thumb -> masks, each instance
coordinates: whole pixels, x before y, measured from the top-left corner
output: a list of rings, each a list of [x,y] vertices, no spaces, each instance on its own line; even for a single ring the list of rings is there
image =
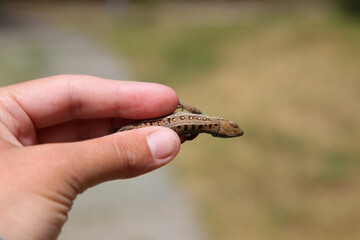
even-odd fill
[[[116,179],[121,179],[134,177],[151,171],[164,165],[173,159],[180,149],[180,140],[177,134],[173,130],[162,127],[149,127],[117,133],[100,138],[75,143],[57,144],[52,147],[61,148],[56,151],[64,154],[63,158],[60,165],[54,170],[59,172],[58,176],[69,178],[64,180],[69,182],[75,189],[79,193],[90,187],[105,181]]]
[[[1,202],[0,209],[3,217],[5,211],[5,221],[0,222],[0,228],[11,229],[9,234],[14,236],[23,232],[31,232],[30,236],[42,235],[42,239],[54,239],[65,221],[73,199],[80,193],[92,186],[105,181],[113,179],[133,177],[153,170],[167,163],[175,157],[180,147],[180,140],[176,133],[170,129],[161,127],[150,127],[117,133],[104,137],[75,143],[61,143],[45,144],[26,147],[5,146],[6,150],[1,151],[0,186],[1,191],[0,198]],[[19,225],[23,231],[11,231],[13,225]],[[0,146],[2,141],[0,137]]]

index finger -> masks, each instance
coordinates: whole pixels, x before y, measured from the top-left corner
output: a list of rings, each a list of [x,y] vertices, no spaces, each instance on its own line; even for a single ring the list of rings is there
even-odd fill
[[[159,84],[127,81],[121,81],[105,79],[91,76],[77,75],[60,75],[26,82],[8,87],[12,96],[27,114],[36,128],[42,128],[68,121],[74,119],[82,119],[114,117],[133,119],[143,119],[156,117],[164,115],[174,111],[178,103],[178,97],[174,90],[169,87]]]

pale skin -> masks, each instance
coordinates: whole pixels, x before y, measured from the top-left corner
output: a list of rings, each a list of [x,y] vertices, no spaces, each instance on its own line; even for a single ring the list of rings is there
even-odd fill
[[[151,171],[164,165],[173,159],[180,149],[180,140],[176,133],[170,129],[161,127],[150,127],[117,133],[109,135],[110,119],[114,117],[117,124],[125,123],[125,119],[147,119],[166,115],[172,113],[178,105],[178,97],[171,88],[157,84],[108,80],[89,76],[67,75],[59,75],[0,88],[0,238],[7,240],[23,239],[28,240],[43,240],[56,239],[67,219],[68,213],[76,196],[90,187],[110,180],[131,178]]]

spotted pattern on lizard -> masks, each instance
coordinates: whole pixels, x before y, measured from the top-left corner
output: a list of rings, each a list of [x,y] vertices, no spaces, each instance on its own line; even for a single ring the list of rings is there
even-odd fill
[[[210,117],[201,112],[200,110],[192,106],[184,104],[179,101],[178,109],[182,109],[182,111],[173,113],[167,116],[151,119],[141,121],[141,122],[129,124],[122,127],[118,130],[118,132],[152,126],[160,126],[167,127],[173,130],[180,136],[182,143],[186,141],[192,140],[197,137],[201,133],[206,133],[210,134],[215,137],[228,138],[242,136],[244,132],[238,125],[236,122],[228,120],[218,117]],[[188,112],[183,111],[187,110]]]

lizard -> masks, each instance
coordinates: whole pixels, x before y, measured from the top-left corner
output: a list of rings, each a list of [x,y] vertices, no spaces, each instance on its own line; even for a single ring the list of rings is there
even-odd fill
[[[236,122],[228,120],[218,117],[212,117],[208,116],[198,109],[190,105],[184,104],[180,101],[179,102],[177,109],[181,109],[182,111],[176,111],[169,115],[158,118],[144,120],[136,123],[127,124],[116,131],[119,132],[151,126],[160,126],[167,127],[173,130],[178,134],[181,139],[181,143],[195,139],[200,133],[206,133],[210,134],[215,137],[228,138],[241,136],[245,133],[239,126]],[[183,111],[185,110],[188,112]]]

